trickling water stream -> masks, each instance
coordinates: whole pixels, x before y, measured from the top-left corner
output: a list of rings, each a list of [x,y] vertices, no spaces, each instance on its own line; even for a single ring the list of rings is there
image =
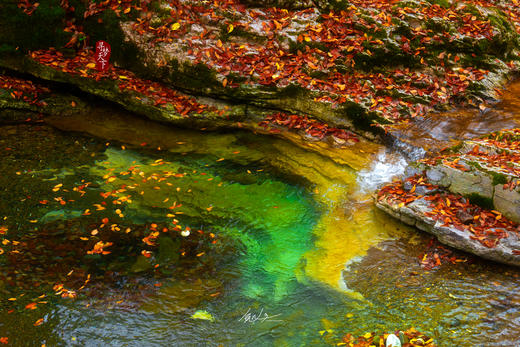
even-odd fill
[[[406,123],[398,126],[392,131],[400,141],[404,151],[410,153],[414,159],[424,156],[425,152],[435,152],[445,147],[452,145],[454,141],[475,138],[499,130],[520,127],[520,81],[515,81],[509,85],[501,97],[501,101],[494,105],[481,105],[483,109],[460,109],[439,113],[430,113],[410,123]]]
[[[420,267],[420,259],[431,239],[374,209],[371,196],[376,187],[404,170],[405,162],[400,156],[368,142],[345,148],[331,148],[324,144],[304,142],[296,134],[284,134],[285,139],[243,132],[209,133],[173,129],[127,115],[97,115],[48,121],[68,132],[62,132],[46,126],[3,126],[1,135],[0,226],[8,227],[1,263],[1,294],[0,336],[7,336],[13,345],[113,345],[117,346],[222,345],[266,346],[333,345],[347,332],[359,335],[369,331],[388,331],[413,326],[433,336],[441,346],[494,345],[517,345],[520,328],[519,270],[472,259],[464,263],[450,264],[428,271]],[[152,224],[171,225],[172,220],[191,228],[191,236],[171,238],[161,236],[158,255],[148,260],[141,253],[141,231]],[[92,280],[76,299],[60,298],[44,289],[59,280],[65,283],[76,274],[80,285],[89,272]],[[115,244],[106,248],[114,254],[92,255],[77,252],[73,246],[110,236]],[[30,254],[21,260],[9,252],[23,246]],[[271,316],[268,320],[247,321],[247,313]],[[119,239],[107,230],[109,224],[121,226]],[[194,253],[186,259],[181,253],[193,249]],[[36,310],[25,308],[31,302],[37,302]]]

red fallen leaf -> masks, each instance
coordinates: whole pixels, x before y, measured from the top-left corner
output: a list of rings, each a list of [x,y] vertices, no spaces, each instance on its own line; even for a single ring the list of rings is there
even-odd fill
[[[28,304],[25,307],[25,309],[28,309],[33,310],[37,308],[37,303],[33,302]]]
[[[8,337],[0,337],[0,343],[3,344],[8,344]]]

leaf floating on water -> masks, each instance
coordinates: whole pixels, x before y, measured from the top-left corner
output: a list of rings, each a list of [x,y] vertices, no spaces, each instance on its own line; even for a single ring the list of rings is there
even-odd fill
[[[100,254],[104,255],[112,253],[109,251],[104,250],[105,247],[108,247],[112,245],[114,243],[110,242],[106,242],[100,241],[95,244],[93,249],[89,251],[87,251],[87,254]]]
[[[33,310],[37,308],[37,304],[34,302],[30,303],[25,306],[25,309],[28,309]]]
[[[190,318],[204,320],[208,320],[213,322],[215,320],[213,316],[208,312],[205,310],[197,310]]]

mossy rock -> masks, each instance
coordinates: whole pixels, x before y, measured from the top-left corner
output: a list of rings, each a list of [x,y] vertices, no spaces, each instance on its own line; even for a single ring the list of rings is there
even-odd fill
[[[452,1],[448,0],[429,0],[427,1],[433,5],[438,5],[444,8],[450,8],[452,5]]]
[[[310,0],[240,0],[240,2],[250,7],[272,7],[292,9],[303,9],[313,7],[315,6],[314,1]]]
[[[141,77],[149,77],[149,72],[147,68],[143,63],[143,54],[134,43],[125,40],[125,36],[120,25],[122,18],[117,16],[112,10],[106,10],[99,14],[86,19],[84,25],[85,31],[90,37],[90,45],[92,46],[99,40],[103,40],[107,42],[111,45],[111,61],[116,65],[132,71]],[[102,20],[101,24],[97,21]]]
[[[465,195],[465,196],[469,201],[471,203],[487,209],[492,209],[494,208],[493,199],[489,198],[490,197],[485,197],[476,193]]]
[[[0,4],[0,44],[3,51],[12,52],[18,49],[22,51],[35,50],[51,46],[58,47],[64,46],[71,37],[71,34],[63,31],[66,12],[59,6],[59,1],[51,0],[40,0],[37,8],[31,15],[27,15],[21,9],[17,7],[17,2],[13,1],[2,1]],[[30,28],[29,30],[24,28]]]
[[[150,260],[146,257],[142,255],[139,255],[133,265],[131,266],[130,271],[134,273],[138,273],[142,272],[149,271],[153,268],[153,265]]]

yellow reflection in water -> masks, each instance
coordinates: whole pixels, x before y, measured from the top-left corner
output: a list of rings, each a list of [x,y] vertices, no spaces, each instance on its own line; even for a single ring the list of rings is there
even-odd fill
[[[316,240],[314,249],[306,254],[307,265],[305,270],[308,276],[338,289],[345,289],[341,279],[341,272],[347,263],[357,257],[364,256],[369,248],[384,240],[398,236],[404,228],[392,219],[381,214],[374,208],[371,196],[361,196],[351,197],[347,202],[340,202],[321,217],[315,229]]]

